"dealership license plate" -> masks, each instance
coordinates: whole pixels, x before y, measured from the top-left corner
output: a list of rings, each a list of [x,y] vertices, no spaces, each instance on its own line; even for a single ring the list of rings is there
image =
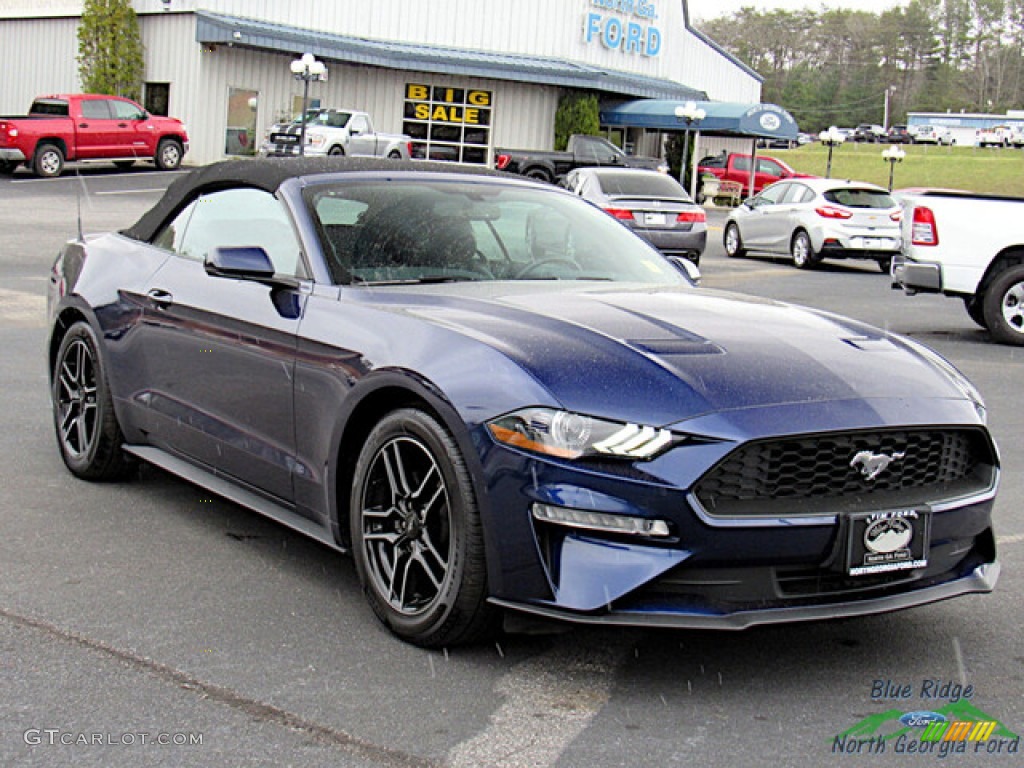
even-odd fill
[[[921,510],[898,510],[853,516],[850,520],[848,546],[848,573],[854,576],[920,568],[927,566],[930,525],[929,513]]]
[[[893,250],[897,248],[897,242],[891,238],[875,237],[861,237],[859,238],[854,238],[853,246],[865,249]]]
[[[663,213],[646,213],[644,217],[644,221],[646,225],[662,226],[666,224],[666,215]]]
[[[298,141],[298,136],[287,134],[274,134],[271,139],[272,142],[278,144],[296,144]]]

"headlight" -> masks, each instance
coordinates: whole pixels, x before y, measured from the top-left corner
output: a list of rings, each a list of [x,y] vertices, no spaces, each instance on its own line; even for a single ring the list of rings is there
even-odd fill
[[[487,426],[494,439],[507,446],[564,459],[574,459],[590,456],[614,457],[641,460],[651,459],[679,441],[670,430],[648,426],[608,421],[566,411],[537,407],[513,412],[489,422]]]

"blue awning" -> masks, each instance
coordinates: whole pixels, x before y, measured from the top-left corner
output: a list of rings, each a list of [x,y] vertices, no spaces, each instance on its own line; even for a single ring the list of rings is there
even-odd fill
[[[775,104],[749,104],[729,102],[696,101],[696,106],[705,111],[706,116],[702,121],[693,123],[690,129],[699,130],[703,134],[739,136],[796,140],[798,132],[797,123],[790,113]],[[684,105],[684,100],[646,99],[626,102],[610,108],[603,108],[600,113],[601,125],[608,126],[635,127],[669,132],[687,129],[685,121],[676,116],[676,110]]]
[[[310,53],[324,60],[366,65],[399,70],[478,77],[596,91],[624,97],[685,100],[707,98],[705,93],[676,82],[554,58],[388,41],[341,35],[199,10],[196,14],[196,41],[202,44],[220,44],[294,55]]]

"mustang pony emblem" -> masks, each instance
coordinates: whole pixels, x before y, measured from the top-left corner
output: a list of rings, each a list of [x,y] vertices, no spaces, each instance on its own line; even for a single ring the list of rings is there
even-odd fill
[[[890,455],[880,453],[876,454],[868,450],[864,450],[857,453],[850,462],[850,467],[859,469],[865,480],[872,481],[880,474],[894,461],[900,460],[905,457],[905,452],[894,453]]]

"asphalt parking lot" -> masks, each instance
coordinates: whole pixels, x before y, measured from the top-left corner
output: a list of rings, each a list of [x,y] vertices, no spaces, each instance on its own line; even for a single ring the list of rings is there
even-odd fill
[[[383,630],[362,599],[350,561],[302,537],[152,468],[117,486],[74,480],[60,462],[52,433],[44,359],[46,282],[49,266],[64,240],[76,234],[79,210],[84,232],[126,227],[157,199],[174,175],[141,168],[127,174],[90,169],[54,180],[0,176],[0,388],[6,400],[0,422],[0,766],[199,766],[708,766],[780,766],[942,765],[1021,766],[1017,734],[1024,733],[1024,652],[1022,588],[1024,584],[1024,410],[1019,405],[1024,349],[995,345],[969,319],[960,302],[935,296],[904,297],[871,262],[829,262],[808,273],[767,257],[729,260],[720,248],[722,212],[710,213],[711,243],[701,262],[704,286],[825,308],[916,338],[946,356],[971,378],[988,401],[990,425],[1002,451],[1003,477],[995,514],[1003,572],[997,591],[883,616],[729,633],[578,628],[562,634],[511,635],[492,645],[434,653],[402,644]],[[836,741],[840,734],[902,712],[939,710],[952,705],[959,719],[1000,722],[997,739],[963,744],[964,753],[943,757],[939,745],[910,753],[907,742]]]

